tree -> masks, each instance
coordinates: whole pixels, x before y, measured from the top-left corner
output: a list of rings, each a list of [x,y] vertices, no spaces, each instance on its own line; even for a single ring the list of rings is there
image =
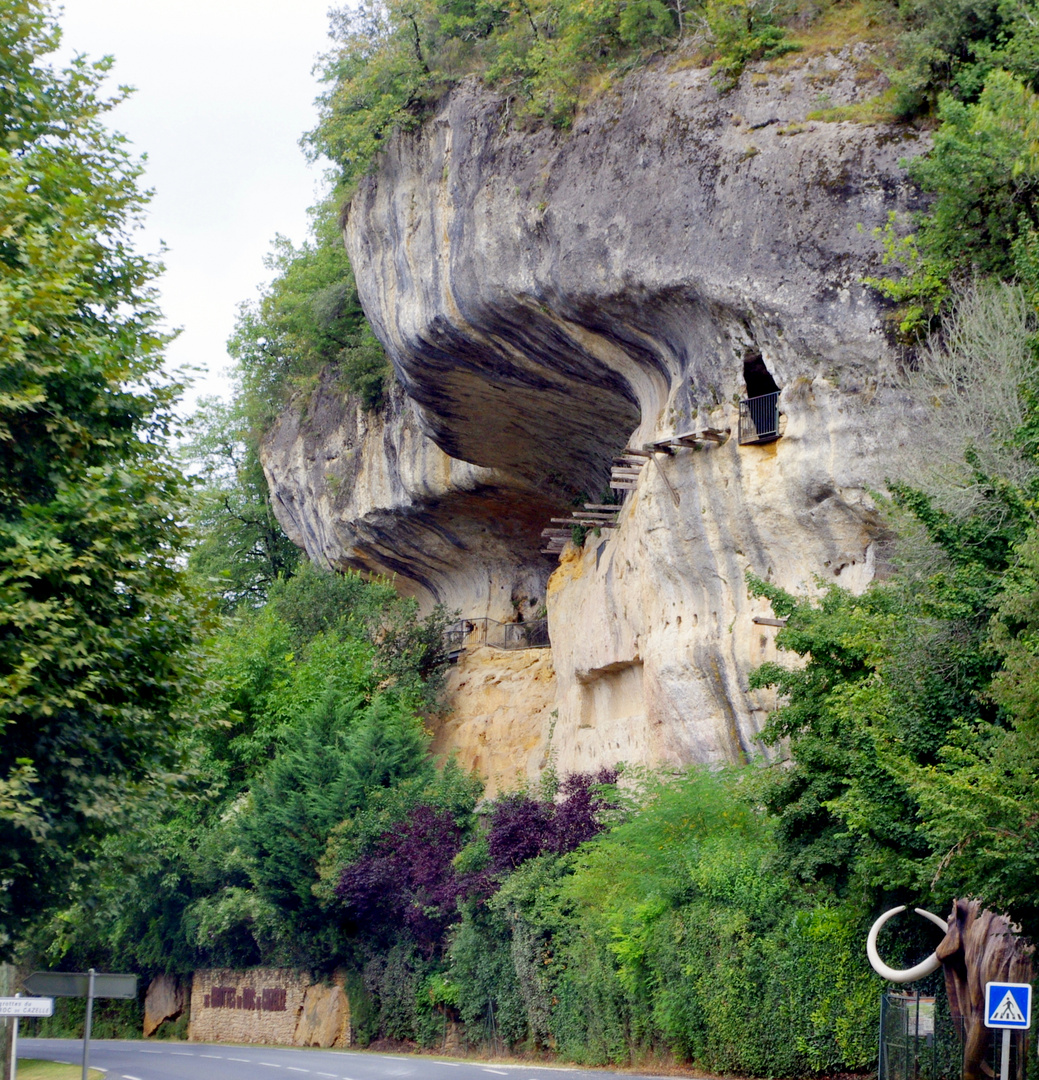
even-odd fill
[[[241,605],[256,607],[263,603],[272,584],[280,577],[290,577],[300,561],[300,551],[284,533],[273,512],[267,482],[241,407],[237,402],[229,406],[211,398],[203,399],[189,423],[192,437],[183,450],[191,463],[199,470],[198,483],[192,505],[191,521],[196,539],[189,558],[189,567],[209,591],[219,592],[223,609],[230,614]]]
[[[921,219],[918,235],[921,248],[932,263],[947,269],[976,270],[1002,276],[1014,272],[1015,240],[1039,227],[1039,95],[1004,70],[991,71],[976,104],[967,105],[947,94],[941,99],[938,115],[941,122],[931,152],[909,164],[909,176],[937,197],[928,213]]]
[[[110,61],[91,63],[81,57],[60,72],[40,59],[60,41],[45,0],[0,0],[0,732],[0,952],[10,952],[19,932],[67,894],[101,836],[119,825],[130,802],[178,765],[171,751],[192,666],[186,660],[197,626],[180,563],[185,482],[165,451],[178,387],[160,373],[163,344],[153,282],[159,266],[131,249],[131,236],[148,198],[138,187],[140,167],[102,118],[123,95],[105,99],[99,91]]]
[[[337,220],[336,205],[331,198],[312,211],[312,238],[297,248],[286,237],[278,237],[265,265],[276,274],[256,303],[243,303],[227,350],[236,361],[240,385],[238,399],[241,416],[248,421],[247,438],[254,446],[292,394],[312,388],[323,372],[355,395],[365,409],[376,410],[382,405],[391,367],[364,316]]]

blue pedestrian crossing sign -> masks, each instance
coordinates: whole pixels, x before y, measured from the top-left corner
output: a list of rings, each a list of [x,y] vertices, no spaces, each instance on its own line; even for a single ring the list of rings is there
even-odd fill
[[[985,1025],[990,1028],[1005,1029],[1029,1029],[1031,1022],[1031,1005],[1032,987],[1028,984],[989,982],[985,984]]]

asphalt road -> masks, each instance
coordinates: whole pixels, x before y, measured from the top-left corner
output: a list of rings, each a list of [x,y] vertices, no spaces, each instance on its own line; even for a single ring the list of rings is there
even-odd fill
[[[108,1080],[304,1080],[396,1080],[403,1077],[418,1080],[488,1080],[489,1076],[507,1077],[513,1080],[603,1080],[607,1077],[624,1075],[628,1080],[650,1080],[626,1074],[508,1064],[457,1062],[422,1056],[400,1056],[346,1051],[152,1042],[101,1040],[91,1041],[90,1066],[107,1071]],[[19,1058],[36,1058],[81,1063],[82,1043],[73,1039],[19,1039]]]

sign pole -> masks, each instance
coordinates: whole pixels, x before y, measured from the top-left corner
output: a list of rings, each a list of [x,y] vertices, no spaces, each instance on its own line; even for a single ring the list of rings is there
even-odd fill
[[[13,1019],[13,1030],[11,1048],[10,1073],[10,1080],[16,1080],[17,1064],[17,1046],[19,1026],[19,1019],[16,1015]],[[19,999],[22,995],[19,993],[15,995]]]
[[[91,1032],[95,977],[95,969],[91,967],[88,971],[88,986],[84,1032],[84,1038],[82,1072],[82,1080],[88,1080],[89,1045]]]
[[[1009,1076],[1009,1068],[1011,1037],[1011,1030],[1005,1027],[1002,1032],[1001,1063],[1000,1076],[1000,1080],[1008,1080]]]

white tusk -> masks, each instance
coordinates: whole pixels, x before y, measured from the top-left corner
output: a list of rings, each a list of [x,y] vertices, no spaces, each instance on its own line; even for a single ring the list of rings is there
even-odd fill
[[[907,983],[919,980],[933,973],[941,966],[941,962],[934,953],[922,962],[912,968],[900,971],[889,967],[880,959],[876,946],[876,942],[879,931],[892,917],[906,910],[904,905],[889,910],[878,918],[870,929],[867,939],[867,955],[871,965],[878,975],[889,981],[897,983]],[[947,923],[932,914],[919,909],[913,909],[944,929],[947,929]]]
[[[944,933],[948,931],[948,920],[935,915],[923,909],[918,908],[914,908],[915,913],[929,920],[942,930]]]

